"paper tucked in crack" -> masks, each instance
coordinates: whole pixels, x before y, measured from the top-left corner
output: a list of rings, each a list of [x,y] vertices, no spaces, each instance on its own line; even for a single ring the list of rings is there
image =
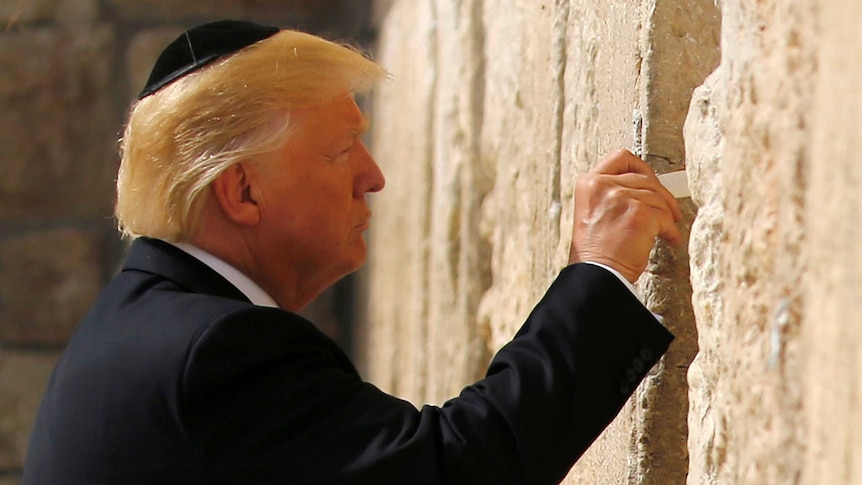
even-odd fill
[[[672,172],[658,175],[659,181],[677,198],[685,198],[691,196],[688,184],[687,175],[685,170]]]

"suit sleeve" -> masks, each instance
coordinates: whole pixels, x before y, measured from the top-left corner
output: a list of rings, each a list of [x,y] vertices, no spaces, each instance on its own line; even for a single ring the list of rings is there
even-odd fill
[[[225,317],[205,331],[191,349],[182,387],[186,431],[204,460],[208,460],[212,483],[419,484],[558,484],[575,461],[614,418],[637,385],[665,351],[673,338],[615,277],[599,267],[581,264],[564,269],[512,341],[495,355],[486,376],[440,407],[426,406],[419,410],[403,400],[387,395],[343,367],[314,330],[300,320],[286,322],[267,313],[243,312]]]

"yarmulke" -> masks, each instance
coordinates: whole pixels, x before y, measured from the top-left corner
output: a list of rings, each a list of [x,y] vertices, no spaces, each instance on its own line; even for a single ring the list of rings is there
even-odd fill
[[[276,27],[266,26],[246,21],[222,20],[201,25],[186,31],[165,48],[157,60],[143,90],[138,96],[139,100],[157,91],[171,82],[224,56],[238,51],[248,46],[270,37],[281,30]]]

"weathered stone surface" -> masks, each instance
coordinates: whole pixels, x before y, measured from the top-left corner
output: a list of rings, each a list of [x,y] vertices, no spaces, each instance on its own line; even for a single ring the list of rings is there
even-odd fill
[[[53,13],[57,6],[60,0],[7,0],[0,3],[0,22],[5,29],[11,29],[15,27],[33,22],[48,20],[53,17]]]
[[[72,230],[58,230],[0,240],[0,342],[24,344],[61,344],[65,342],[77,322],[85,313],[94,300],[100,288],[101,264],[99,256],[99,241],[93,234]]]
[[[721,464],[726,423],[714,411],[713,405],[716,401],[715,390],[720,377],[719,349],[721,345],[723,317],[722,283],[719,277],[721,246],[722,222],[724,216],[723,197],[724,191],[720,169],[722,142],[718,111],[722,97],[719,73],[715,72],[694,92],[685,126],[686,164],[693,201],[699,206],[697,216],[692,226],[689,244],[693,306],[697,324],[698,352],[688,371],[689,394],[688,435],[689,466],[687,483],[694,485],[717,485],[718,468]]]
[[[371,322],[368,355],[372,380],[395,384],[389,389],[439,402],[473,379],[486,359],[477,343],[494,352],[509,340],[567,259],[572,223],[572,189],[576,178],[612,148],[677,146],[671,161],[682,167],[682,124],[691,91],[716,64],[717,14],[711,0],[665,12],[654,5],[560,1],[552,3],[517,1],[501,3],[439,0],[428,3],[394,1],[378,3],[381,35],[378,59],[396,74],[396,84],[403,71],[411,89],[385,87],[378,95],[374,149],[390,181],[385,192],[379,196],[371,249]],[[571,483],[620,483],[630,477],[638,483],[681,483],[686,475],[686,367],[694,354],[695,342],[685,250],[660,248],[641,287],[650,307],[664,313],[679,337],[673,351],[615,423],[575,469]],[[671,30],[658,33],[668,21],[682,32],[699,29],[688,37]],[[672,168],[653,156],[657,170]],[[685,76],[673,76],[672,66],[688,71]],[[403,164],[405,145],[414,164]],[[695,206],[688,203],[686,232]],[[667,59],[671,52],[684,54],[681,59]],[[665,130],[654,134],[649,127],[661,125]]]
[[[413,2],[398,2],[388,10],[381,28],[376,58],[385,59],[382,64],[393,72],[393,79],[375,92],[373,142],[373,151],[388,181],[384,191],[371,197],[375,214],[369,233],[369,277],[368,320],[370,325],[365,328],[366,359],[364,365],[371,380],[385,389],[416,403],[426,400],[427,356],[421,350],[427,343],[428,320],[427,297],[427,278],[430,249],[430,209],[432,140],[426,135],[431,132],[436,80],[436,67],[413,61],[418,58],[431,62],[436,58],[436,31],[433,19],[433,3],[429,0]],[[393,278],[380,278],[377,274],[399,275]],[[399,295],[395,299],[384,295]]]
[[[23,467],[30,431],[34,417],[52,369],[58,357],[57,353],[42,353],[6,350],[0,350],[0,424],[0,470],[19,470]],[[11,478],[9,483],[16,483],[17,478]]]
[[[632,2],[628,4],[573,3],[572,12],[576,16],[571,23],[575,30],[569,50],[575,54],[567,71],[575,78],[566,86],[574,91],[571,122],[573,129],[564,130],[564,143],[570,147],[574,172],[585,170],[607,151],[623,145],[642,155],[659,172],[683,168],[682,126],[690,93],[718,61],[717,37],[719,25],[717,7],[710,1],[691,1],[684,6],[663,2]],[[686,368],[697,350],[691,305],[686,250],[684,246],[675,250],[660,243],[638,285],[648,307],[666,318],[664,322],[677,337],[664,360],[637,391],[634,399],[573,470],[573,483],[631,483],[648,484],[683,483],[687,469],[686,423],[687,397]],[[686,239],[694,214],[694,205],[683,199],[680,203],[685,216],[680,228]],[[564,207],[564,219],[570,228],[570,212]]]
[[[101,26],[88,31],[87,35],[64,30],[42,29],[13,33],[0,37],[0,99],[5,107],[0,113],[0,157],[5,167],[0,180],[0,220],[73,216],[109,215],[111,210],[113,178],[116,172],[115,144],[117,125],[111,106],[110,66],[113,29]]]
[[[161,20],[200,17],[209,18],[214,15],[214,4],[208,0],[186,0],[179,2],[168,0],[109,0],[105,3],[114,12],[122,18],[131,19],[157,19]],[[243,11],[243,2],[239,0],[226,0],[218,3],[217,18],[235,18],[241,15]]]
[[[354,38],[364,36],[367,25],[370,0],[223,0],[216,4],[209,0],[186,0],[179,2],[171,0],[106,0],[105,4],[107,9],[124,21],[143,21],[178,22],[186,26],[191,26],[205,21],[226,18],[246,19],[269,24],[297,28],[306,31],[331,34],[340,37]]]
[[[571,2],[568,24],[564,127],[562,133],[563,150],[566,162],[562,164],[561,188],[562,218],[557,255],[568,255],[572,223],[574,182],[580,174],[586,172],[607,152],[618,147],[634,148],[636,135],[641,138],[641,127],[635,128],[633,119],[638,110],[640,68],[643,54],[640,45],[641,12],[638,1],[614,2],[597,2],[579,0]],[[574,467],[567,483],[578,484],[603,483],[628,483],[632,470],[637,413],[634,399],[630,400],[616,419]]]
[[[486,53],[484,69],[486,78],[481,133],[481,165],[493,184],[493,191],[484,202],[482,224],[491,247],[491,284],[481,303],[479,315],[480,326],[489,330],[489,345],[494,352],[510,340],[558,272],[565,266],[567,257],[560,258],[555,252],[560,236],[559,223],[562,205],[571,202],[561,200],[561,141],[564,75],[566,63],[565,36],[568,9],[541,2],[523,0],[502,4],[483,2]]]
[[[714,400],[692,404],[697,409],[712,409],[704,430],[698,432],[699,473],[718,483],[794,484],[802,470],[805,442],[802,417],[803,387],[803,342],[799,339],[802,323],[803,286],[810,269],[801,252],[806,243],[803,225],[806,178],[810,165],[808,112],[811,108],[811,80],[815,72],[815,18],[811,2],[787,2],[776,0],[753,4],[746,2],[722,2],[722,62],[719,69],[721,100],[717,108],[724,141],[720,161],[723,190],[721,197],[722,217],[720,232],[707,236],[719,244],[717,297],[723,304],[720,341],[701,341],[701,351],[715,355],[702,360],[701,374],[715,380],[710,393],[694,397]]]
[[[818,63],[812,111],[807,119],[811,128],[811,167],[806,180],[804,226],[806,238],[804,253],[809,262],[809,272],[804,281],[803,324],[800,340],[809,343],[804,375],[804,404],[806,455],[801,483],[807,485],[839,483],[851,485],[862,485],[862,413],[860,409],[860,391],[862,387],[862,328],[859,324],[859,304],[862,300],[862,177],[859,170],[858,153],[862,115],[858,80],[862,74],[862,63],[858,62],[862,46],[862,32],[859,28],[859,20],[862,16],[862,2],[830,2],[820,5],[820,25],[826,27],[818,32]]]
[[[479,301],[488,285],[490,263],[487,249],[478,235],[481,202],[491,187],[487,176],[480,164],[479,139],[483,116],[482,95],[485,86],[483,21],[482,2],[475,0],[444,1],[434,0],[436,52],[435,67],[436,77],[431,127],[434,134],[430,155],[431,179],[429,224],[428,285],[428,383],[426,401],[440,403],[458,394],[463,386],[483,375],[488,362],[486,347],[476,323],[476,313]]]
[[[687,436],[688,430],[686,415],[689,407],[688,399],[687,370],[697,351],[697,338],[692,307],[687,242],[696,208],[690,199],[680,199],[679,203],[684,219],[678,223],[684,243],[676,249],[660,242],[653,252],[648,267],[638,283],[648,308],[664,317],[663,322],[677,337],[660,365],[637,391],[635,428],[633,433],[634,449],[633,469],[629,472],[635,483],[646,485],[683,484],[688,470]],[[643,114],[642,139],[642,155],[658,173],[684,168],[683,126],[692,92],[719,63],[720,11],[712,0],[689,0],[685,2],[646,1],[641,4],[642,15],[640,37],[643,59],[640,68],[639,109]]]
[[[99,0],[66,0],[61,2],[55,12],[54,20],[63,28],[72,28],[94,23],[98,21],[100,9]]]
[[[92,22],[97,18],[98,12],[97,0],[7,0],[0,3],[0,26],[10,31],[27,28],[28,24],[39,22],[54,21],[63,26],[72,26]]]
[[[483,75],[481,64],[482,51],[480,3],[469,1],[451,3],[439,2],[400,2],[387,7],[378,56],[393,60],[383,64],[395,72],[395,79],[378,93],[377,102],[374,149],[389,181],[387,190],[378,197],[376,214],[372,237],[371,271],[402,275],[396,279],[371,278],[371,295],[395,292],[402,296],[396,301],[372,296],[369,311],[375,326],[370,329],[370,374],[415,403],[440,402],[456,394],[466,384],[481,375],[487,363],[486,342],[481,338],[475,318],[477,304],[487,284],[488,260],[485,246],[478,236],[480,204],[489,185],[477,162]],[[429,64],[416,64],[411,56],[418,51]],[[409,113],[409,123],[418,129],[404,130],[404,115]],[[387,350],[397,341],[399,350]],[[459,88],[465,85],[476,87],[468,91]],[[397,240],[397,247],[387,245]]]

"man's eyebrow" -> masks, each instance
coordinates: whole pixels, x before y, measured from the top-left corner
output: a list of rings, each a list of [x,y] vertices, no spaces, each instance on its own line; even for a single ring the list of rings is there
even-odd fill
[[[348,131],[348,136],[359,136],[363,134],[369,130],[370,126],[370,117],[366,114],[362,113],[361,119],[357,128],[352,129]]]

